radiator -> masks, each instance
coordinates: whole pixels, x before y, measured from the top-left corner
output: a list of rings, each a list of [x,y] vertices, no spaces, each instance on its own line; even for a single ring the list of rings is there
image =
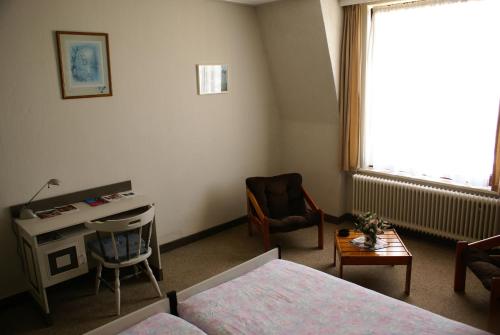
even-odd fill
[[[477,195],[435,187],[419,185],[414,183],[358,174],[354,174],[353,179],[353,213],[357,214],[369,211],[374,212],[394,225],[447,238],[459,240],[477,240],[500,234],[500,198]]]

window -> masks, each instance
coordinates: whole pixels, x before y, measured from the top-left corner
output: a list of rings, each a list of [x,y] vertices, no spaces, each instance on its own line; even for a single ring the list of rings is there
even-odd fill
[[[361,158],[362,167],[434,178],[447,178],[459,183],[482,187],[488,186],[494,158],[494,148],[500,97],[500,0],[471,0],[467,1],[426,1],[378,7],[373,7],[368,44],[364,118],[363,123],[363,144]]]

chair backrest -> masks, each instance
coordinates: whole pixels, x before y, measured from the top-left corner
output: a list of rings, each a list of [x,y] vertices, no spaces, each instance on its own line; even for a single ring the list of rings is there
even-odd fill
[[[95,230],[101,251],[101,253],[105,259],[117,261],[122,260],[123,257],[119,253],[118,243],[123,239],[126,246],[126,251],[125,260],[129,260],[138,257],[148,251],[151,240],[152,228],[155,212],[154,206],[146,206],[144,212],[127,217],[114,218],[112,217],[104,219],[87,222],[84,224],[88,229]],[[112,250],[110,253],[106,245],[105,235],[109,235],[112,243]]]
[[[252,177],[246,179],[246,184],[248,188],[254,195],[262,210],[266,216],[277,219],[293,215],[304,215],[306,211],[305,199],[302,190],[302,176],[297,173],[291,173],[270,177]]]

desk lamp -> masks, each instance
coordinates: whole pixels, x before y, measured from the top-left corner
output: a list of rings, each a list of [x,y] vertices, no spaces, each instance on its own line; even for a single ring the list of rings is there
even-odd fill
[[[20,219],[30,219],[35,218],[37,217],[33,211],[33,210],[28,207],[38,194],[43,190],[46,185],[48,189],[51,186],[56,186],[60,185],[60,181],[57,179],[50,179],[49,181],[45,183],[25,205],[21,208],[19,216]]]

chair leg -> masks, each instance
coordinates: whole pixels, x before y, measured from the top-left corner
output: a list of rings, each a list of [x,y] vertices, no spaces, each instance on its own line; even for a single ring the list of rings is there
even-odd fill
[[[454,290],[457,291],[464,291],[465,289],[466,271],[466,267],[465,263],[463,259],[463,252],[468,247],[468,243],[464,241],[458,241],[456,247],[456,258],[455,267]]]
[[[102,263],[99,263],[97,267],[96,275],[95,290],[95,294],[97,295],[99,291],[101,278],[102,270]]]
[[[147,274],[153,286],[157,292],[159,297],[163,297],[163,294],[162,294],[158,284],[149,265],[147,260],[144,260],[144,264],[146,268]]]
[[[116,306],[117,314],[119,317],[120,313],[120,285],[119,272],[120,274],[119,268],[116,268],[115,271],[115,290]]]

